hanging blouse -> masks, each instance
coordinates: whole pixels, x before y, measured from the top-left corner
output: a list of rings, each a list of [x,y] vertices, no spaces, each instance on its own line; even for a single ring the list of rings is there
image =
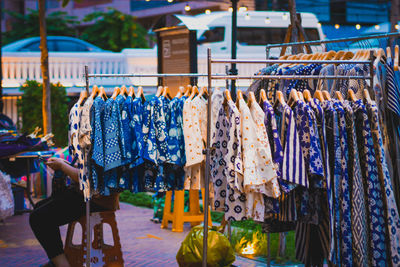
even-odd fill
[[[216,149],[212,151],[211,164],[211,171],[214,187],[215,197],[214,206],[216,210],[225,211],[225,216],[227,220],[246,220],[245,209],[246,197],[243,193],[243,177],[241,143],[241,125],[240,114],[233,101],[227,101],[227,106],[221,106],[218,114],[218,118],[216,122],[216,135],[212,141],[212,147]]]
[[[386,239],[387,234],[386,232],[384,214],[384,206],[381,186],[379,181],[376,158],[373,146],[373,142],[371,134],[371,129],[366,109],[360,98],[357,102],[352,103],[354,112],[356,119],[356,129],[359,153],[360,153],[361,165],[361,169],[367,197],[368,222],[370,234],[369,246],[371,253],[371,262],[372,266],[386,266],[388,256],[387,252]]]
[[[199,121],[197,117],[198,111],[196,105],[192,105],[192,101],[189,99],[187,99],[184,104],[183,109],[183,127],[185,147],[186,161],[186,166],[188,167],[200,163],[204,160],[204,156],[202,153],[202,138]]]
[[[183,129],[183,112],[181,103],[185,100],[175,97],[170,101],[169,106],[171,111],[170,113],[171,115],[169,131],[169,150],[171,157],[171,163],[176,164],[180,166],[184,166],[186,162],[185,153],[185,149]]]
[[[304,161],[303,156],[300,145],[300,141],[293,112],[287,104],[283,105],[279,104],[275,110],[275,115],[277,119],[278,125],[280,124],[281,139],[284,152],[282,167],[282,179],[292,183],[308,187],[308,180],[306,176]]]
[[[134,136],[132,127],[131,129],[132,113],[132,105],[133,99],[131,96],[127,96],[122,106],[121,115],[121,119],[123,138],[125,142],[126,150],[126,163],[128,163],[132,162],[132,157],[136,155],[133,154],[132,148],[134,140],[132,137]]]
[[[143,122],[144,105],[141,98],[136,98],[132,101],[130,114],[131,119],[130,124],[132,134],[133,132],[132,141],[132,167],[138,166],[143,163],[144,145],[144,139],[142,130]]]

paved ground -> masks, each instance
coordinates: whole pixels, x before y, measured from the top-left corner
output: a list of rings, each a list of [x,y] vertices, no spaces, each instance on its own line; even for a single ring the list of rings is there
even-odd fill
[[[152,210],[132,206],[127,204],[121,203],[121,208],[117,213],[117,222],[122,245],[123,255],[125,266],[153,266],[157,267],[166,266],[178,266],[175,259],[176,254],[179,249],[181,243],[190,229],[189,225],[185,226],[184,233],[174,233],[170,229],[166,230],[160,229],[160,224],[155,224],[149,221],[152,216]],[[4,267],[31,266],[38,266],[46,262],[46,255],[35,238],[28,224],[28,214],[11,217],[7,219],[4,224],[0,223],[0,266]],[[266,265],[257,263],[241,258],[237,258],[234,266],[246,266],[253,267]],[[62,229],[62,236],[65,236],[66,229],[65,225]]]

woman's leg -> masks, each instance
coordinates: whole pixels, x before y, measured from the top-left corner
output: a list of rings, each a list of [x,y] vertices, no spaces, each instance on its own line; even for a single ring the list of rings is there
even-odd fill
[[[47,256],[58,266],[69,266],[64,264],[63,263],[65,258],[62,240],[60,233],[59,226],[75,221],[85,214],[85,204],[83,200],[83,196],[73,190],[67,190],[67,191],[58,196],[47,201],[41,205],[30,214],[29,222],[36,237],[46,252]]]

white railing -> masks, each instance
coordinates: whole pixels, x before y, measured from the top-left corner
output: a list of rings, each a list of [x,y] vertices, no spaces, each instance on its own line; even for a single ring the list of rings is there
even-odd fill
[[[117,74],[125,73],[144,74],[157,73],[157,51],[154,49],[126,49],[119,53],[104,52],[100,53],[65,53],[57,52],[49,53],[49,70],[50,80],[53,84],[59,82],[66,87],[79,87],[84,86],[85,82],[83,76],[84,70],[84,66],[88,64],[90,73],[97,74],[102,74],[106,73]],[[3,77],[2,84],[4,88],[13,88],[18,87],[23,84],[26,80],[33,80],[42,81],[42,76],[40,66],[40,52],[3,52],[2,65]],[[132,84],[146,86],[157,86],[157,78],[134,78],[130,79],[124,78],[106,79],[94,78],[89,82],[107,86],[126,84]],[[246,75],[251,75],[264,66],[259,64],[238,64],[239,74]],[[198,61],[198,73],[207,73],[207,63],[205,55],[200,55]],[[225,64],[213,64],[212,73],[225,73]],[[239,87],[248,86],[251,81],[239,81]],[[224,86],[226,81],[214,81],[212,85]],[[199,85],[206,85],[206,79],[199,78]],[[218,57],[218,55],[213,55],[213,57]],[[221,57],[227,57],[226,54]],[[246,57],[241,55],[240,58]]]

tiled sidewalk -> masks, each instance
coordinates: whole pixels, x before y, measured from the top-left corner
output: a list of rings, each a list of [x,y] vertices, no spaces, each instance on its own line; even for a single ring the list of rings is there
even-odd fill
[[[149,220],[153,213],[151,209],[140,208],[126,204],[121,203],[121,209],[116,213],[117,217],[117,222],[122,245],[123,255],[125,266],[178,266],[175,259],[176,254],[179,249],[181,243],[190,229],[189,225],[185,226],[184,233],[174,233],[170,229],[166,230],[160,229],[160,224],[154,224]],[[0,223],[0,266],[8,267],[27,266],[39,266],[47,261],[46,256],[44,252],[35,238],[29,226],[28,219],[28,214],[9,217],[4,224]],[[239,258],[234,264],[236,266],[247,266],[251,267],[260,266],[266,266],[263,264],[259,264]],[[62,236],[65,237],[66,231],[66,225],[62,229]]]

